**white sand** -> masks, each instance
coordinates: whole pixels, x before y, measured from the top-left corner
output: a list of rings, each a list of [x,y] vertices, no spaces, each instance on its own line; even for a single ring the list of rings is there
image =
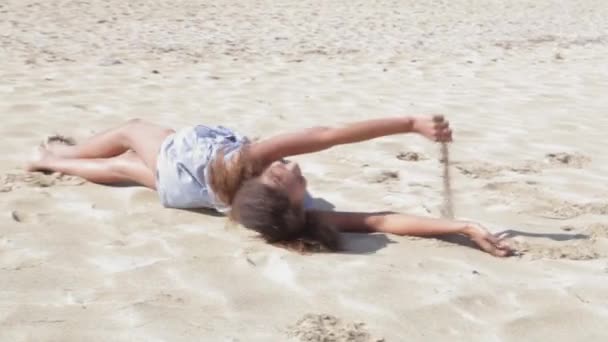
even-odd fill
[[[571,1],[212,1],[140,0],[54,1],[4,0],[0,6],[0,135],[0,341],[316,341],[332,332],[342,340],[369,341],[383,338],[387,341],[608,341],[608,137],[608,3],[599,0]],[[309,126],[391,115],[444,112],[454,125],[456,142],[451,148],[457,216],[481,221],[494,231],[513,230],[511,240],[525,255],[504,260],[493,258],[474,249],[439,241],[385,236],[346,236],[350,253],[303,256],[265,245],[240,228],[227,226],[223,218],[161,208],[154,193],[143,188],[110,188],[54,176],[25,175],[18,169],[33,146],[49,133],[60,132],[81,138],[135,116],[176,127],[196,123],[225,124],[253,137]],[[300,158],[314,193],[346,211],[388,209],[412,213],[439,215],[441,187],[438,147],[418,137],[395,136]],[[398,153],[414,151],[428,158],[417,162],[396,159]],[[399,179],[381,176],[386,171],[398,171]],[[551,153],[569,153],[571,158],[545,156]]]

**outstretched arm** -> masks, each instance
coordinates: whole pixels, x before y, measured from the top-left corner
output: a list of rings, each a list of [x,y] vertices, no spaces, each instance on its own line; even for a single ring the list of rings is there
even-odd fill
[[[480,225],[472,222],[446,220],[407,215],[389,212],[369,213],[314,211],[313,214],[317,215],[323,221],[341,231],[369,233],[378,232],[400,235],[423,236],[436,236],[448,234],[458,234],[466,236],[474,242],[483,250],[495,256],[508,256],[511,252],[508,245],[493,235]]]
[[[434,141],[451,141],[451,132],[448,122],[444,120],[442,116],[428,116],[426,117],[397,117],[362,121],[335,128],[325,127],[316,127],[305,129],[299,132],[283,134],[261,141],[252,145],[250,151],[253,157],[267,164],[285,157],[321,151],[337,145],[348,144],[372,139],[384,136],[402,133],[419,133]]]

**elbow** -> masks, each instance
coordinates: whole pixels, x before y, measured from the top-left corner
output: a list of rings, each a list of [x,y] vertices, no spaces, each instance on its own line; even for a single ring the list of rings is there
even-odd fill
[[[383,211],[381,212],[377,212],[372,214],[367,217],[364,221],[365,230],[370,233],[375,233],[379,232],[384,233],[392,233],[390,221],[390,216],[395,213],[391,211]]]
[[[366,220],[365,225],[365,230],[370,233],[378,232],[382,232],[383,231],[382,227],[384,226],[385,218],[385,217],[381,215],[376,215],[378,216],[373,216],[369,218]]]
[[[353,224],[353,231],[364,233],[374,233],[382,231],[382,227],[384,223],[384,217],[380,215],[370,214],[369,213],[360,216],[360,218],[357,222]]]

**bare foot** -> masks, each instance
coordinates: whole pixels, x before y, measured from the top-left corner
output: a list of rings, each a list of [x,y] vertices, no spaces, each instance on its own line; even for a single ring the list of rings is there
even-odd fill
[[[48,167],[49,161],[54,155],[45,147],[42,145],[35,149],[30,159],[25,166],[25,170],[29,172],[44,171],[49,171]]]
[[[54,155],[62,157],[66,157],[70,155],[72,151],[72,146],[77,145],[73,138],[60,135],[52,135],[54,136],[49,136],[44,144],[45,148]]]
[[[491,233],[481,225],[474,223],[468,225],[465,234],[483,250],[495,256],[500,257],[504,257],[512,255],[513,251],[508,244],[497,237]]]

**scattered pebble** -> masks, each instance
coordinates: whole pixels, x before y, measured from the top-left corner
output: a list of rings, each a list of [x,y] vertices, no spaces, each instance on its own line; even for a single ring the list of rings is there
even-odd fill
[[[397,159],[405,161],[418,161],[427,159],[427,158],[420,154],[415,152],[407,151],[409,152],[400,152],[396,157]]]
[[[368,170],[370,169],[366,170],[365,178],[371,183],[384,183],[388,181],[395,180],[399,180],[399,174],[397,171],[383,170]]]
[[[545,156],[548,161],[553,164],[564,165],[570,166],[576,168],[581,168],[590,162],[591,158],[578,153],[570,153],[560,152],[558,153],[550,153]]]
[[[13,220],[17,222],[23,222],[23,218],[21,214],[20,213],[16,211],[12,211],[11,214]]]
[[[123,62],[119,59],[113,59],[109,58],[111,59],[104,59],[98,64],[101,66],[110,66],[123,64]]]

